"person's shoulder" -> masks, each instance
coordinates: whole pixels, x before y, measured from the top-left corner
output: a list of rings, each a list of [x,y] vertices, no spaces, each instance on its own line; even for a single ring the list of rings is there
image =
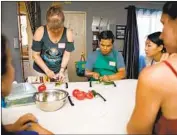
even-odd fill
[[[149,66],[143,69],[139,76],[140,79],[147,80],[151,82],[155,82],[153,81],[157,82],[159,79],[160,78],[164,75],[160,73],[164,73],[161,71],[163,71],[165,66],[164,63],[157,63],[159,64],[155,64],[151,66]]]
[[[145,85],[149,85],[150,88],[151,86],[154,90],[158,90],[163,91],[164,89],[164,93],[166,91],[165,87],[168,87],[168,83],[166,83],[164,82],[170,81],[171,78],[173,73],[172,72],[169,68],[164,62],[160,62],[160,63],[152,65],[147,67],[142,70],[139,76],[139,81]],[[177,70],[177,57],[176,58],[172,58],[165,60],[168,62]]]
[[[154,95],[159,95],[159,97],[162,97],[164,94],[163,93],[160,85],[163,85],[159,83],[163,81],[162,79],[161,72],[160,73],[161,69],[160,70],[158,69],[159,67],[162,68],[158,65],[152,65],[154,66],[150,66],[143,68],[143,69],[140,73],[138,79],[137,91],[139,91],[136,93],[141,93],[141,95],[144,95],[149,98],[153,95],[156,94]]]
[[[172,55],[169,57],[170,58],[166,60],[177,70],[177,53]]]
[[[63,27],[65,28],[67,32],[71,32],[72,34],[73,30],[74,29]]]
[[[114,48],[113,47],[112,52],[114,52],[118,53],[119,51],[120,50]]]
[[[35,34],[36,32],[39,33],[43,33],[44,31],[44,26],[41,26],[37,28]]]
[[[90,52],[88,55],[89,58],[91,59],[95,59],[97,56],[99,52],[99,50],[95,50],[97,51]]]
[[[41,26],[37,28],[34,35],[33,39],[36,41],[40,41],[42,39],[44,32],[44,26]]]
[[[100,54],[102,54],[100,49],[98,49],[94,51],[93,50],[92,54],[95,58],[96,57]]]
[[[117,49],[113,48],[112,50],[112,54],[116,54],[118,57],[123,54]]]
[[[96,50],[92,52],[91,51],[90,55],[95,56],[97,56],[100,52],[100,50]]]
[[[148,68],[147,67],[147,72],[153,72],[153,76],[155,77],[157,76],[159,78],[166,77],[164,76],[171,75],[170,73],[173,73],[169,67],[164,63],[166,62],[161,61],[163,62],[158,63],[153,65]],[[170,57],[164,61],[167,61],[174,69],[175,70],[177,71],[177,55],[173,57]]]

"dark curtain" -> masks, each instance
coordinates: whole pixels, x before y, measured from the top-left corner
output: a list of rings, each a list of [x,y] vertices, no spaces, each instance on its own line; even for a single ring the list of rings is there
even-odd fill
[[[32,2],[29,1],[25,2],[25,3],[28,14],[29,19],[32,31],[33,35],[35,31],[40,25],[41,27],[41,17],[40,2],[38,1],[39,2],[31,1]]]
[[[135,6],[130,6],[126,8],[128,11],[127,17],[127,21],[125,33],[124,47],[123,52],[124,59],[126,67],[127,73],[127,79],[136,79],[138,78],[139,68],[139,46],[138,33],[137,24],[136,15],[136,11]]]

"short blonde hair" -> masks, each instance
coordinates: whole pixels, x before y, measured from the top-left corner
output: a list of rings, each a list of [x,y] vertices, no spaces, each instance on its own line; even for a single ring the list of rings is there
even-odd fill
[[[65,19],[63,11],[62,6],[58,4],[56,4],[58,5],[55,4],[51,5],[47,11],[46,18],[47,22],[49,19],[49,17],[56,15],[60,16],[62,18],[62,22],[64,22]]]

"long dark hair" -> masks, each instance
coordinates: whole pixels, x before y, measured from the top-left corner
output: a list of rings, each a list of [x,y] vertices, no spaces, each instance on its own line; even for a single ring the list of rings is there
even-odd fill
[[[7,45],[7,40],[5,36],[6,35],[1,34],[1,78],[7,71],[7,51],[6,50],[7,48],[6,43]],[[15,133],[10,132],[6,131],[6,130],[2,124],[1,125],[1,134],[4,135],[15,135]]]
[[[168,3],[167,1],[163,7],[163,12],[164,14],[168,14],[173,20],[177,18],[177,1],[169,1]]]
[[[162,51],[160,52],[166,52],[166,48],[164,46],[163,40],[160,39],[161,32],[157,32],[153,33],[149,35],[148,36],[147,38],[158,46],[162,45],[163,47]]]

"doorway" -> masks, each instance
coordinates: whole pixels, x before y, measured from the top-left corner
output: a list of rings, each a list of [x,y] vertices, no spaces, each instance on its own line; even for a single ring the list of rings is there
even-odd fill
[[[70,62],[69,60],[68,67],[68,73],[70,82],[80,82],[87,81],[87,78],[85,77],[79,77],[76,75],[75,62],[79,60],[80,60],[81,54],[84,53],[86,57],[87,56],[86,53],[86,12],[76,11],[64,11],[65,19],[65,24],[64,22],[65,27],[69,28],[73,31],[73,35],[74,39],[75,50],[71,55]]]

